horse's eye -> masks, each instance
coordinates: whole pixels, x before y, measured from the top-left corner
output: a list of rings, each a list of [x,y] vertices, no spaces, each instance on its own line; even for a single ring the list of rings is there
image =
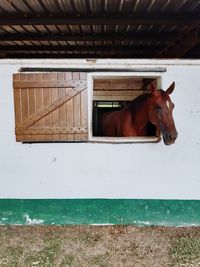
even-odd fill
[[[157,104],[156,109],[159,111],[163,110],[162,109],[162,107],[158,105]]]

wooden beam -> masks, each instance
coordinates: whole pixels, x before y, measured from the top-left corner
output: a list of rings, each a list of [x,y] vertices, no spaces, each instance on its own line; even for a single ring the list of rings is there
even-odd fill
[[[110,90],[108,91],[94,91],[93,98],[93,100],[98,101],[130,101],[134,99],[136,97],[142,93],[142,91],[140,90]]]
[[[44,53],[40,54],[34,53],[24,53],[15,54],[17,53],[1,54],[0,52],[0,58],[5,58],[26,59],[39,58],[37,59],[50,58],[56,58],[56,59],[60,58],[73,59],[77,58],[80,59],[82,58],[87,59],[106,58],[151,58],[153,57],[153,53],[119,53],[115,52],[117,53],[93,53],[92,54],[90,53],[69,54],[65,53],[66,54],[60,54],[50,53],[48,54]]]
[[[74,17],[66,16],[62,17],[56,16],[30,16],[26,15],[23,17],[22,15],[18,16],[11,15],[11,16],[6,15],[5,17],[1,16],[0,21],[0,25],[58,25],[179,25],[177,26],[186,25],[190,25],[196,23],[200,21],[199,17],[189,16],[175,16],[177,15],[171,16],[136,16],[132,17],[132,16],[127,17],[117,16],[111,16],[107,17],[101,16],[94,16],[90,17],[78,16]]]
[[[200,43],[200,37],[199,28],[197,28],[190,31],[177,40],[171,45],[166,48],[156,55],[156,57],[163,58],[180,58],[182,57],[189,51],[199,43]]]
[[[91,51],[95,52],[102,51],[116,52],[120,51],[127,52],[136,52],[134,53],[141,52],[146,52],[150,51],[151,52],[155,52],[159,50],[164,48],[164,46],[163,45],[153,46],[124,46],[78,46],[72,45],[74,46],[66,45],[19,45],[21,46],[13,45],[6,45],[4,46],[0,46],[0,52],[6,53],[23,52],[27,52],[32,51],[36,52],[53,51],[58,51],[72,52],[77,51],[75,52]]]
[[[37,127],[32,127],[28,128],[24,127],[18,127],[14,129],[16,130],[15,131],[16,135],[44,135],[61,134],[76,134],[78,133],[83,134],[87,134],[88,130],[87,127],[55,127],[51,128],[45,127],[41,128]]]
[[[7,34],[1,34],[0,37],[0,41],[107,41],[121,41],[149,41],[149,40],[153,41],[157,41],[168,42],[172,41],[176,38],[178,33],[138,33],[116,34],[64,34],[46,34],[30,33],[22,34],[24,33],[18,34],[11,34],[5,33]]]
[[[30,88],[58,88],[56,87],[63,88],[75,88],[79,86],[83,86],[86,87],[87,85],[87,81],[83,80],[62,80],[54,81],[50,80],[34,81],[14,80],[13,82],[13,86],[15,89]]]

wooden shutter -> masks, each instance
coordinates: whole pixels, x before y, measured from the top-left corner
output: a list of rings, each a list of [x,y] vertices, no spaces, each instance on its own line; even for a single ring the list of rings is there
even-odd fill
[[[86,73],[74,72],[60,72],[56,73],[32,73],[14,74],[13,77],[14,97],[15,111],[15,123],[16,141],[27,142],[54,141],[83,141],[88,140],[87,104],[87,88]]]

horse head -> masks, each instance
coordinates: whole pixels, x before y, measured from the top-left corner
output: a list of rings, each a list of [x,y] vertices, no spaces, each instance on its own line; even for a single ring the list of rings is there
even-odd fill
[[[149,118],[152,124],[156,125],[160,130],[162,134],[165,145],[169,145],[174,143],[178,135],[175,125],[173,117],[173,110],[175,105],[173,103],[170,98],[170,94],[174,91],[175,86],[175,82],[174,81],[166,91],[162,90],[157,90],[157,89],[154,84],[151,84],[150,88],[151,94],[150,101]]]

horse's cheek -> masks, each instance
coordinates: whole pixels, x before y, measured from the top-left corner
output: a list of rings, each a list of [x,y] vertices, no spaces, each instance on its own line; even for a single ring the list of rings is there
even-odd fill
[[[155,111],[151,111],[149,115],[149,118],[152,124],[157,125],[158,124],[158,120],[156,114],[156,112]]]

